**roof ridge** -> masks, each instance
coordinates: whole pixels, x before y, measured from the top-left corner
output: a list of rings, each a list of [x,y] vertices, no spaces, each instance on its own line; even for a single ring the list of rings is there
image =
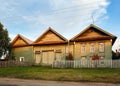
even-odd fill
[[[34,42],[20,34],[17,34],[16,36],[11,43],[12,45],[19,37],[28,44],[32,44]]]
[[[91,24],[88,26],[83,30],[75,36],[74,37],[70,39],[70,41],[74,41],[75,39],[76,38],[86,31],[87,30],[91,28],[92,27],[99,31],[100,31],[105,34],[106,34],[111,37],[113,41],[112,43],[113,45],[117,37],[110,33],[104,30],[97,26],[93,24]]]
[[[33,41],[20,34],[18,34],[21,38],[29,44],[32,44]]]
[[[56,31],[54,30],[50,27],[48,27],[48,29],[41,35],[33,42],[35,43],[36,42],[44,36],[47,32],[51,31],[58,36],[65,41],[69,41],[68,40]]]

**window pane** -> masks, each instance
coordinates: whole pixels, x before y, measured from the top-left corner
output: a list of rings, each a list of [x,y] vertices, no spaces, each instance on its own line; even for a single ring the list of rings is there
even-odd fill
[[[90,43],[90,52],[93,53],[95,52],[95,46],[93,42],[91,45]]]
[[[81,52],[84,53],[86,52],[86,48],[85,44],[82,44],[81,48]]]
[[[100,43],[99,46],[99,50],[100,52],[104,52],[104,43]]]

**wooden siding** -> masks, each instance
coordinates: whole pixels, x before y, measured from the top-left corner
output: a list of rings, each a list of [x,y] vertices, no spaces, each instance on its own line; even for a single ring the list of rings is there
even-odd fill
[[[45,64],[51,65],[52,64],[54,60],[61,61],[61,60],[65,60],[66,55],[68,55],[68,53],[71,53],[74,58],[74,60],[85,59],[91,59],[89,58],[95,54],[99,54],[98,55],[105,58],[106,59],[111,59],[112,57],[112,46],[114,43],[117,37],[93,25],[90,25],[90,26],[71,39],[68,44],[68,40],[55,31],[50,28],[50,26],[40,37],[39,36],[37,40],[33,42],[26,38],[20,35],[18,35],[12,43],[13,48],[13,52],[17,60],[19,60],[19,57],[25,57],[25,61],[35,61],[35,63],[40,64],[40,63]],[[104,52],[100,52],[99,49],[99,43],[104,43]],[[95,47],[95,52],[90,53],[90,44],[93,43]],[[81,51],[82,44],[85,44],[86,46],[86,50],[83,54]]]
[[[84,57],[88,59],[91,59],[89,57],[93,56],[94,54],[98,54],[100,56],[105,58],[106,59],[112,59],[112,44],[111,40],[104,40],[100,41],[93,41],[79,42],[75,42],[75,43],[70,45],[70,48],[69,48],[72,53],[74,57],[74,59],[78,60],[76,59],[82,59],[80,58]],[[100,52],[99,49],[99,43],[104,43],[105,50],[103,51],[105,52]],[[93,43],[95,47],[95,52],[93,53],[90,52],[90,44]],[[85,44],[86,48],[86,52],[84,53],[81,52],[81,48],[82,44]]]
[[[78,34],[71,39],[70,41],[74,41],[72,42],[77,41],[81,41],[81,42],[85,41],[83,42],[87,41],[91,41],[104,40],[110,40],[111,38],[112,42],[112,46],[113,45],[117,37],[113,35],[106,31],[105,31],[98,27],[92,24],[90,25]]]
[[[13,48],[12,53],[13,51],[13,55],[14,55],[16,60],[19,61],[20,61],[20,57],[24,57],[25,61],[28,62],[34,62],[33,51],[33,47],[31,46],[27,46],[23,47],[19,47]]]
[[[37,51],[40,51],[40,54],[36,54],[34,53],[34,54],[36,62],[37,63],[48,64],[46,63],[51,64],[52,64],[53,60],[61,60],[65,59],[66,51],[66,44],[63,44],[59,45],[50,45],[38,46],[34,46],[34,52]]]
[[[14,44],[12,45],[13,47],[20,46],[24,46],[28,44],[23,40],[20,38],[18,38]]]
[[[78,37],[77,37],[79,40],[79,37],[96,37],[94,36],[98,37],[102,37],[107,35],[100,34],[100,33],[95,31],[91,29],[90,29],[88,30],[83,33]]]
[[[56,35],[51,32],[49,32],[41,38],[38,42],[39,43],[52,42],[63,42],[63,40]]]
[[[85,32],[81,34],[73,40],[76,41],[92,41],[96,40],[94,41],[99,40],[103,40],[106,39],[104,40],[108,39],[112,39],[111,36],[110,36],[106,34],[101,33],[103,32],[97,31],[93,31],[95,30],[91,28],[85,31]]]
[[[32,44],[32,41],[25,37],[19,34],[18,34],[11,43],[12,47],[19,47],[28,46]]]
[[[49,27],[48,30],[44,31],[46,32],[42,34],[33,44],[34,45],[40,45],[53,44],[60,44],[67,43],[68,42],[66,38],[65,38],[61,35]]]

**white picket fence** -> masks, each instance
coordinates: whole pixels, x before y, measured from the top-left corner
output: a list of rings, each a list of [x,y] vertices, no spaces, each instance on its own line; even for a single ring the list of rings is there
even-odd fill
[[[83,60],[85,61],[81,60],[77,61],[79,60],[75,60],[71,61],[68,60],[64,61],[54,61],[52,65],[52,68],[120,68],[120,60]]]

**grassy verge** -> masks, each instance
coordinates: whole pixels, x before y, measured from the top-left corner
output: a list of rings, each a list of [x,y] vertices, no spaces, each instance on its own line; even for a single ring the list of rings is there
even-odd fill
[[[83,68],[79,69],[53,69],[49,67],[39,67],[36,66],[32,67],[18,67],[4,68],[0,68],[0,77],[10,77],[17,78],[32,79],[50,80],[68,81],[82,81],[97,82],[105,82],[120,83],[120,69],[108,69],[110,68],[104,69],[81,69]]]

